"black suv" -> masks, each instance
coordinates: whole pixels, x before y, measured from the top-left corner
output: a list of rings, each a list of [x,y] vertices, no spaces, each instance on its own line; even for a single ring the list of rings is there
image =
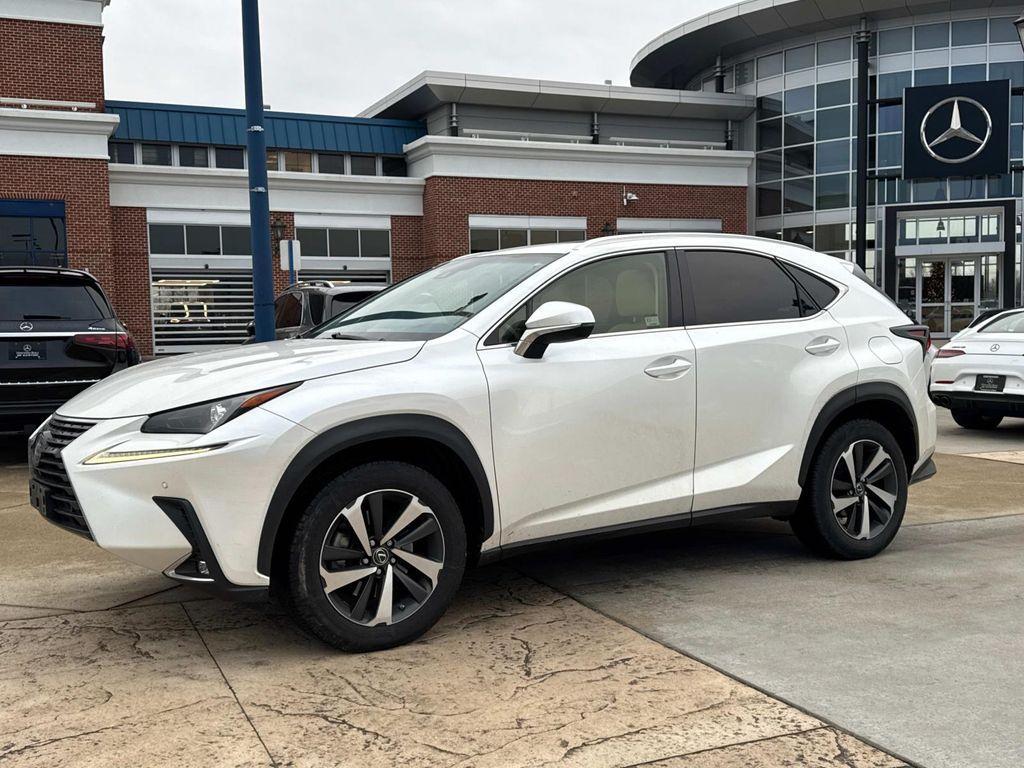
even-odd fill
[[[97,281],[86,272],[71,269],[36,267],[0,267],[0,431],[20,431],[39,422],[67,400],[111,373],[139,362],[139,355],[128,331],[117,319],[106,296]]]
[[[387,287],[379,284],[350,284],[338,285],[326,280],[297,282],[275,299],[275,334],[277,340],[292,338],[339,315]],[[251,338],[254,334],[254,323],[250,323],[247,330]]]

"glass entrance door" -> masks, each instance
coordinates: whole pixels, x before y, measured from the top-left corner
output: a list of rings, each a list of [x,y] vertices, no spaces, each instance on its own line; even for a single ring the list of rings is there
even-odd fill
[[[917,259],[917,289],[919,322],[929,326],[934,337],[948,337],[966,328],[977,314],[983,298],[990,292],[992,280],[982,280],[983,266],[987,267],[994,257],[988,256],[957,256],[953,257],[925,257]]]

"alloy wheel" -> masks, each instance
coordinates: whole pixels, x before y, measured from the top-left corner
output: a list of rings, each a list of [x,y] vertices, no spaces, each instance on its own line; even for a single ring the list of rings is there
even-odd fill
[[[436,587],[444,562],[444,537],[435,513],[412,494],[401,490],[383,489],[363,494],[339,513],[329,527],[320,552],[320,575],[323,588],[330,603],[345,618],[363,626],[391,625],[408,618],[426,602]]]
[[[833,469],[830,489],[833,514],[845,533],[856,540],[869,540],[882,533],[895,512],[899,492],[898,477],[892,457],[876,440],[856,440],[842,453]]]

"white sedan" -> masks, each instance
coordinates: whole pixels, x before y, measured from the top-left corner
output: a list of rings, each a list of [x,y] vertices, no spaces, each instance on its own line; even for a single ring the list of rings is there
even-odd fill
[[[932,366],[930,392],[932,400],[936,405],[950,409],[956,423],[967,429],[995,429],[1006,416],[1024,418],[1024,309],[1020,308],[999,313],[957,334],[937,354]]]

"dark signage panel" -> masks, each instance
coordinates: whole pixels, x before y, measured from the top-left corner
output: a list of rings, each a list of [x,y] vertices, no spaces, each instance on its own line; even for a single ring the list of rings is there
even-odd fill
[[[995,81],[926,86],[906,89],[904,93],[904,128],[903,179],[1007,174],[1009,164],[1010,80]]]

